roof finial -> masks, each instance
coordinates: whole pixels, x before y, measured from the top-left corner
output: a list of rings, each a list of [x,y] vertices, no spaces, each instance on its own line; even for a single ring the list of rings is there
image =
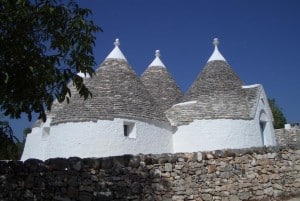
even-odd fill
[[[149,66],[149,67],[154,66],[156,66],[165,67],[165,66],[161,60],[160,57],[160,50],[156,50],[155,53],[155,58]]]
[[[116,38],[114,44],[116,46],[120,46],[120,43],[118,38]]]
[[[218,46],[219,42],[218,38],[214,38],[213,42],[214,46]]]
[[[126,61],[127,61],[125,57],[119,47],[120,43],[119,39],[117,38],[116,38],[114,43],[115,47],[114,48],[106,58],[107,59],[122,59]]]
[[[226,61],[225,59],[219,51],[218,48],[219,41],[218,38],[214,38],[213,43],[214,47],[215,45],[214,51],[210,58],[209,58],[208,62],[216,60],[219,60]]]
[[[155,52],[155,56],[158,57],[160,57],[160,50],[156,50]]]

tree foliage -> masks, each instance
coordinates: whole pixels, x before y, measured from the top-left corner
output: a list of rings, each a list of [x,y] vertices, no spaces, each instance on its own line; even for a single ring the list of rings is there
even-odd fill
[[[20,118],[21,113],[26,113],[31,121],[32,112],[38,113],[40,118],[46,121],[46,116],[45,111],[50,110],[54,99],[57,98],[60,103],[72,95],[67,85],[71,81],[76,88],[80,95],[86,99],[91,95],[90,91],[85,86],[82,78],[76,74],[80,71],[90,75],[94,74],[93,67],[95,64],[93,53],[93,49],[95,38],[95,33],[102,30],[98,26],[93,23],[89,18],[91,11],[87,9],[80,8],[76,2],[72,0],[65,4],[58,0],[0,0],[0,108],[4,115],[13,118]]]
[[[23,132],[24,140],[26,138],[27,134],[31,133],[32,129],[29,127],[28,127],[24,129]]]
[[[22,144],[18,141],[18,139],[14,137],[12,130],[9,125],[8,122],[0,122],[0,160],[10,160],[8,159],[16,160],[20,158],[21,154],[21,152],[18,146],[18,144]]]
[[[285,117],[282,111],[282,110],[277,104],[274,98],[273,99],[269,99],[269,103],[274,119],[274,127],[275,129],[284,128],[284,126],[287,122]]]

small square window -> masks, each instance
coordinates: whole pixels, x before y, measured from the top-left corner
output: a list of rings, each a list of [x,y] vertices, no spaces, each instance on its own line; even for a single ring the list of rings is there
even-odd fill
[[[123,133],[125,137],[134,138],[136,138],[135,123],[133,122],[124,122],[123,125]]]
[[[123,125],[124,131],[124,136],[128,137],[129,135],[129,125]]]
[[[49,136],[50,131],[50,127],[44,127],[42,131],[42,137],[43,139]]]

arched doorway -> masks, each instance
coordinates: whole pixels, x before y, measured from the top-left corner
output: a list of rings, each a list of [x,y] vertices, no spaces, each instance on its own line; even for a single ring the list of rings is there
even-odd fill
[[[265,146],[266,144],[266,136],[267,138],[266,134],[267,135],[266,129],[267,131],[267,125],[268,121],[267,120],[267,116],[264,110],[263,109],[260,113],[259,123],[261,136],[262,145]]]

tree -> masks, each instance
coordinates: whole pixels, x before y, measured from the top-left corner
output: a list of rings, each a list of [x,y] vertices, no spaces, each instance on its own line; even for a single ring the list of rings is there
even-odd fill
[[[29,127],[28,127],[24,129],[23,132],[24,139],[26,139],[27,135],[27,134],[31,133],[32,129]]]
[[[18,139],[14,137],[12,130],[8,123],[4,121],[0,122],[0,160],[7,160],[11,159],[16,160],[20,158],[21,153],[17,145],[19,143]]]
[[[82,72],[91,76],[94,72],[93,67],[95,64],[93,53],[93,48],[95,40],[95,33],[102,30],[89,19],[91,12],[89,9],[80,8],[74,0],[70,0],[66,5],[59,0],[0,0],[0,109],[5,115],[14,118],[20,118],[21,113],[26,113],[30,121],[33,112],[37,113],[45,122],[46,116],[45,111],[50,110],[54,99],[57,98],[59,102],[68,101],[71,94],[68,84],[71,81],[76,88],[79,94],[85,99],[91,96],[90,92],[83,83],[83,79],[76,73]]]
[[[274,98],[272,99],[268,99],[269,103],[274,119],[274,127],[275,129],[284,128],[284,126],[287,122],[286,123],[286,119],[282,111],[282,110],[277,104]]]

